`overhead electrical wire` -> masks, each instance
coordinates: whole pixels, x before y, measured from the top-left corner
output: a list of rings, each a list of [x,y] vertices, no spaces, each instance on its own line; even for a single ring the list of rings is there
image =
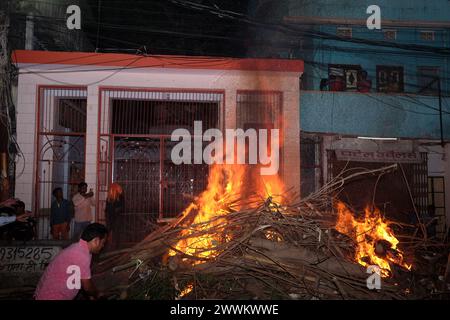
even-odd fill
[[[441,79],[445,80],[449,80],[450,78],[448,77],[442,77],[441,75]],[[410,73],[406,72],[403,74],[407,75]],[[413,84],[409,84],[414,87],[415,86],[417,86]],[[113,41],[117,39],[112,39]],[[416,74],[412,75],[415,76],[416,76]],[[57,31],[56,29],[55,31]],[[120,41],[119,39],[118,41]]]
[[[412,86],[410,87],[415,87],[419,88],[421,87],[414,84],[408,83],[404,83],[407,85]],[[62,61],[54,62],[57,63],[61,63],[65,61],[63,59]],[[314,63],[312,62],[304,61],[307,63],[311,63],[309,64]],[[53,71],[48,71],[49,73],[53,73]],[[449,78],[445,78],[441,77],[441,79],[447,79]],[[323,64],[326,66],[327,68],[327,64]],[[406,75],[410,73],[405,73],[405,75]],[[317,62],[313,62],[315,63],[317,63]],[[56,29],[55,31],[57,31]]]
[[[112,40],[112,41],[116,40],[121,41],[120,39],[111,38],[107,37],[103,37],[103,38],[107,38]],[[450,77],[441,77],[441,79],[446,80],[450,80]],[[247,40],[245,39],[233,39],[235,40],[244,42]],[[54,29],[52,30],[58,32],[58,31],[62,32],[60,30]],[[407,75],[410,73],[405,72],[404,74]],[[195,34],[197,35],[193,35],[196,36],[202,36],[198,34]],[[337,51],[340,48],[336,48]],[[411,75],[415,76],[415,74],[411,74]],[[231,41],[231,37],[227,37],[230,38]],[[127,42],[129,42],[128,40]],[[412,86],[414,86],[413,84]],[[131,45],[131,42],[130,43]]]
[[[324,32],[314,31],[295,28],[291,25],[269,23],[250,20],[243,15],[244,14],[234,13],[239,15],[239,18],[227,15],[219,16],[222,18],[226,17],[235,20],[260,27],[264,27],[276,31],[281,31],[286,32],[295,36],[301,35],[307,38],[333,40],[345,42],[352,42],[362,44],[366,44],[372,46],[398,48],[406,50],[448,55],[450,54],[450,49],[445,47],[430,46],[384,41],[353,38],[347,38]],[[199,37],[215,39],[234,40],[236,38],[230,37],[206,34],[196,34],[157,29],[151,29],[140,26],[133,26],[120,24],[100,23],[101,27],[130,31],[145,32],[150,32],[184,36]],[[213,7],[207,7],[215,11],[207,11],[209,12],[218,15],[222,12],[221,10]],[[99,21],[84,19],[84,23],[97,25]],[[185,1],[171,0],[170,1],[178,4],[185,3]],[[48,18],[50,17],[36,15],[36,18]],[[181,4],[185,7],[190,7],[185,4]],[[65,20],[61,18],[58,20]],[[51,19],[55,19],[53,16]]]
[[[337,35],[315,30],[307,30],[283,23],[271,23],[258,21],[247,16],[241,13],[234,12],[229,10],[224,10],[185,0],[169,0],[171,2],[187,8],[191,8],[197,10],[201,10],[225,18],[233,19],[242,22],[249,24],[267,28],[276,31],[280,31],[307,36],[318,39],[335,40],[339,41],[387,47],[392,47],[401,49],[426,52],[441,53],[446,55],[450,55],[450,48],[429,46],[413,44],[405,44],[386,41],[341,37]]]
[[[226,14],[233,14],[232,19],[236,19],[236,15],[238,15],[239,19],[246,16],[242,14],[229,11],[225,11]],[[183,36],[189,35],[193,36],[208,37],[208,35],[202,34],[197,34],[181,33],[178,35]],[[170,0],[174,3],[180,4],[180,2],[184,2],[183,7],[187,3],[192,4],[190,1],[186,1]],[[120,68],[102,69],[103,70],[120,71],[124,69],[124,67]],[[217,8],[208,7],[213,9],[212,13],[216,15],[219,14],[216,12],[217,10],[224,11],[216,7]],[[238,39],[231,37],[225,37],[231,40],[245,41],[245,39]],[[436,110],[436,108],[431,107],[421,102],[418,103],[429,108],[429,109]],[[123,27],[123,25],[109,25],[114,28]],[[430,47],[426,47],[421,46],[420,48],[421,50],[426,49],[430,49]],[[417,50],[417,45],[409,48],[410,49]],[[337,40],[348,41],[348,39],[339,39]],[[370,41],[368,44],[373,45],[373,41]],[[162,30],[152,30],[155,32],[158,32]],[[92,70],[85,70],[82,72],[90,71],[94,71]],[[206,10],[203,5],[202,10]],[[112,40],[119,40],[121,39],[116,39],[112,38]],[[41,18],[50,18],[45,16]],[[247,23],[251,23],[251,21],[246,21]],[[146,32],[149,30],[144,30],[142,31]],[[132,68],[131,64],[131,63],[129,68]],[[135,31],[138,29],[132,29]],[[382,44],[386,44],[384,41]],[[431,47],[431,48],[435,49],[435,47]],[[52,74],[52,71],[48,72]],[[425,115],[431,115],[430,113]],[[220,18],[225,17],[224,15]],[[107,28],[109,26],[106,24]],[[176,32],[172,34],[177,34]],[[113,76],[114,74],[110,75]],[[448,112],[443,111],[446,113]],[[440,51],[437,52],[440,53]],[[354,41],[349,41],[352,42]]]

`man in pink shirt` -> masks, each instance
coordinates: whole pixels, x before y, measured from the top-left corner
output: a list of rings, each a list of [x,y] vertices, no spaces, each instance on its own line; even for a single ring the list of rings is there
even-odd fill
[[[105,225],[94,223],[87,226],[84,230],[79,241],[73,244],[59,253],[51,262],[46,269],[40,280],[35,292],[34,296],[36,300],[73,300],[77,295],[81,288],[93,299],[98,299],[98,292],[94,284],[91,279],[91,260],[92,254],[100,253],[104,246],[106,241],[108,232]]]

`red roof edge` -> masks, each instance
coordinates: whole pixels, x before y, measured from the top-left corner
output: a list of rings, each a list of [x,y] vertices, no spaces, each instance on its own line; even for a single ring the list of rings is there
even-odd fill
[[[112,67],[135,68],[162,68],[195,69],[230,70],[263,71],[294,72],[301,73],[304,69],[304,62],[300,60],[276,59],[257,59],[253,58],[245,59],[214,57],[186,56],[153,55],[149,56],[141,56],[128,54],[106,53],[70,52],[39,51],[23,50],[17,50],[12,53],[12,59],[14,63],[24,64],[61,65],[70,65]]]

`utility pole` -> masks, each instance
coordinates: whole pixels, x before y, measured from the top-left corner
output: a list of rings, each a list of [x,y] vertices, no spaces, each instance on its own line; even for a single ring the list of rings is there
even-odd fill
[[[101,15],[102,1],[100,0],[98,0],[98,4],[97,19],[97,28],[96,43],[96,47],[95,52],[98,52],[99,48],[100,41],[100,37],[101,19]]]
[[[17,1],[2,1],[0,3],[0,125],[2,129],[3,154],[0,156],[2,169],[0,179],[1,184],[0,189],[0,198],[13,196],[14,188],[15,162],[15,157],[18,151],[18,147],[16,141],[16,113],[11,91],[12,87],[13,70],[10,58],[9,36],[10,26],[10,13],[12,10],[11,6],[17,5]],[[2,168],[6,166],[6,170]]]
[[[25,50],[33,50],[34,48],[33,42],[34,34],[34,17],[33,13],[30,13],[26,18],[26,27],[25,46]]]
[[[1,160],[0,163],[0,201],[9,198],[9,184],[7,170],[8,167],[6,149],[9,147],[7,141],[9,141],[10,126],[9,117],[9,107],[7,101],[8,87],[8,64],[9,60],[8,41],[9,20],[9,16],[7,12],[7,6],[2,6],[0,9],[0,122],[2,138],[3,142],[2,151],[0,155]]]
[[[440,131],[441,145],[443,149],[445,146],[443,128],[443,122],[442,103],[442,96],[441,87],[441,83],[440,76],[437,80],[438,85],[439,103],[439,109],[440,127]]]

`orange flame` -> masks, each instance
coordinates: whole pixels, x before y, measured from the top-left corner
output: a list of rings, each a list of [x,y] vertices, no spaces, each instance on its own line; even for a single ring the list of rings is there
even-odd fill
[[[180,299],[184,297],[193,291],[193,284],[188,284],[186,288],[182,290],[180,294],[179,294],[177,298]]]
[[[193,263],[198,264],[202,263],[202,258],[214,258],[221,252],[216,247],[220,244],[231,240],[230,235],[224,234],[226,222],[226,215],[232,211],[242,209],[237,205],[230,207],[233,202],[244,196],[252,191],[262,197],[267,198],[271,197],[273,201],[279,203],[284,190],[283,184],[281,180],[278,176],[259,176],[259,180],[253,173],[260,170],[250,170],[251,166],[243,165],[213,165],[210,171],[207,189],[188,206],[183,213],[184,218],[194,211],[195,217],[189,229],[184,229],[181,235],[181,239],[175,247],[179,251],[201,259]],[[176,256],[176,251],[171,249],[168,256]],[[207,231],[211,228],[216,228],[214,234]],[[192,234],[205,232],[198,236],[191,236]]]
[[[377,265],[381,270],[381,277],[388,277],[392,274],[390,263],[393,263],[410,270],[412,266],[403,262],[403,254],[397,247],[399,241],[395,236],[389,225],[382,216],[381,212],[376,207],[373,211],[366,207],[363,219],[356,219],[353,213],[344,203],[339,201],[336,206],[338,213],[338,217],[336,225],[336,230],[352,238],[357,245],[355,256],[355,260],[364,267],[371,265]],[[379,241],[384,241],[390,244],[390,250],[387,251],[385,256],[379,256],[376,251],[376,246]]]
[[[121,186],[117,183],[112,183],[109,188],[108,193],[107,200],[110,201],[114,201],[118,200],[121,195],[123,194],[123,190]]]

